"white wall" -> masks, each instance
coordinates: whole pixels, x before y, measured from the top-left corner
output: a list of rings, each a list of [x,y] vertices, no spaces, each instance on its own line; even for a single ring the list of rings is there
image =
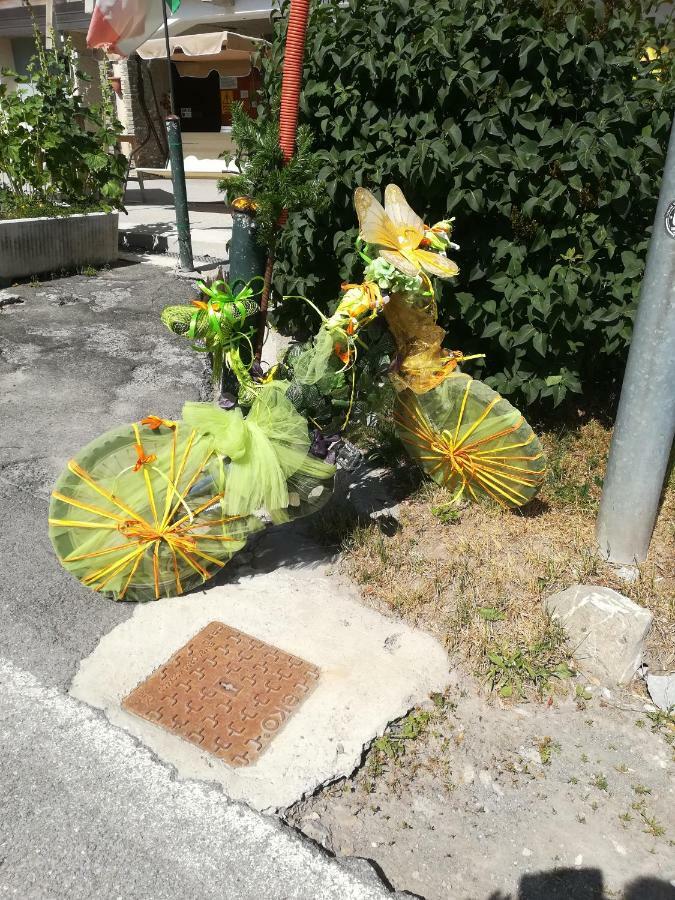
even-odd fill
[[[5,68],[14,69],[14,59],[12,50],[11,39],[0,37],[0,69]],[[2,82],[8,84],[10,90],[14,90],[15,84],[14,79],[2,76]]]

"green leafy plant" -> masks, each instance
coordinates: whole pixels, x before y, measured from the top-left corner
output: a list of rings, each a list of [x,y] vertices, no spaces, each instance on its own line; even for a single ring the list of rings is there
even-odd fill
[[[232,136],[236,151],[233,157],[242,174],[220,181],[217,187],[224,192],[229,203],[239,197],[247,197],[254,201],[256,208],[257,238],[265,248],[273,247],[280,217],[285,209],[289,214],[301,211],[305,213],[325,207],[327,198],[317,177],[321,162],[319,157],[312,151],[313,137],[307,125],[298,127],[295,155],[286,164],[279,143],[278,115],[275,107],[266,115],[262,113],[258,119],[250,118],[240,102],[232,105]]]
[[[657,821],[655,817],[651,815],[647,809],[645,800],[633,802],[630,808],[637,812],[645,827],[644,832],[649,834],[654,837],[662,837],[665,833],[665,828]]]
[[[456,503],[450,502],[431,507],[431,513],[444,525],[455,523],[461,521],[461,512]]]
[[[527,688],[534,689],[541,695],[550,689],[553,679],[562,680],[572,678],[573,672],[568,663],[564,634],[553,625],[540,640],[526,646],[509,647],[503,646],[489,651],[487,655],[490,664],[487,673],[487,679],[492,689],[497,691],[502,698],[518,698],[524,696]]]
[[[551,760],[554,752],[560,752],[560,744],[556,742],[549,736],[545,736],[537,742],[537,748],[541,759],[542,765],[550,765]]]
[[[405,754],[407,744],[423,736],[427,731],[432,715],[431,711],[417,710],[412,712],[389,728],[386,733],[373,742],[374,755],[371,760],[371,770],[375,769],[375,775],[382,771],[382,765],[385,760],[396,761]]]
[[[596,773],[591,781],[591,785],[603,791],[608,791],[608,782],[606,776],[602,773]]]
[[[358,184],[378,191],[390,180],[401,187],[414,208],[430,222],[454,215],[460,272],[440,306],[454,344],[467,352],[486,352],[487,382],[503,394],[551,404],[622,372],[653,219],[675,97],[674,52],[662,50],[672,39],[672,23],[654,24],[651,0],[607,0],[599,5],[578,0],[394,0],[384,10],[377,0],[312,5],[305,61],[300,120],[312,128],[321,160],[319,179],[331,203],[324,212],[302,210],[290,220],[280,239],[274,280],[279,294],[306,294],[325,309],[338,279],[352,281],[358,267],[352,194]],[[271,98],[278,90],[286,17],[286,6],[277,22],[272,52],[264,63],[265,89]],[[298,329],[307,313],[301,306],[289,303],[280,310],[280,324]]]
[[[652,722],[652,730],[661,734],[672,742],[675,737],[675,706],[671,706],[668,710],[662,710],[658,709],[646,713],[646,717]]]
[[[0,218],[64,214],[121,207],[127,161],[117,146],[117,139],[121,131],[107,83],[101,70],[102,102],[96,105],[88,105],[78,90],[78,83],[90,79],[77,69],[75,51],[68,37],[60,46],[44,48],[42,35],[34,27],[36,54],[28,65],[28,76],[19,76],[7,69],[0,72]],[[10,77],[17,84],[16,90],[10,90]]]

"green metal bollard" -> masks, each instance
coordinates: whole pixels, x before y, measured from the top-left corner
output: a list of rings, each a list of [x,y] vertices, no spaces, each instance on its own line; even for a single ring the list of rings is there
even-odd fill
[[[229,246],[229,280],[231,285],[240,282],[245,283],[256,277],[264,279],[269,255],[256,239],[256,228],[255,217],[249,213],[233,212],[233,223],[232,236]],[[265,329],[267,321],[267,312],[264,301],[264,296],[259,293],[263,289],[259,281],[256,286],[256,299],[262,304],[258,318],[257,336],[254,341],[255,356],[259,363],[265,333]]]
[[[180,268],[191,272],[194,268],[185,178],[180,122],[179,118],[173,114],[166,118],[166,127],[175,205],[179,252],[179,260]]]
[[[229,244],[229,284],[239,281],[245,283],[256,277],[263,277],[266,263],[266,252],[257,241],[255,220],[252,214],[234,211],[233,216],[232,235]]]

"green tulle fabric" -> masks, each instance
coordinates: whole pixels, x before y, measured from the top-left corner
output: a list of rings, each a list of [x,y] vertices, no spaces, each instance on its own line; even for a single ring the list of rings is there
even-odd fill
[[[183,409],[183,422],[210,439],[219,461],[214,477],[223,490],[222,508],[225,515],[247,515],[263,510],[280,522],[294,517],[293,511],[305,507],[312,512],[312,499],[330,495],[329,484],[335,473],[335,467],[308,455],[310,440],[306,421],[297,411],[285,394],[287,386],[272,382],[261,387],[245,419],[239,408],[225,410],[208,403],[186,403]]]
[[[217,572],[245,543],[248,535],[262,526],[258,518],[251,516],[225,518],[219,503],[221,488],[212,471],[213,450],[209,439],[180,422],[170,427],[151,428],[141,425],[125,425],[105,433],[83,448],[61,473],[51,499],[49,514],[49,534],[60,563],[86,586],[117,599],[142,601],[177,595],[200,586]],[[139,446],[145,461],[139,466]]]
[[[334,352],[335,337],[323,326],[316,337],[311,347],[301,353],[293,362],[293,368],[294,380],[301,384],[308,385],[314,385],[321,381],[327,374],[333,359],[339,368],[342,364]]]

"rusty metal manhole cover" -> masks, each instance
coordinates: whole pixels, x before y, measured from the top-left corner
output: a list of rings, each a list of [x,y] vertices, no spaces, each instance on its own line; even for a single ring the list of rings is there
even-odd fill
[[[179,735],[234,766],[250,765],[256,760],[317,682],[320,672],[314,665],[219,622],[211,622],[121,702],[125,709]]]

